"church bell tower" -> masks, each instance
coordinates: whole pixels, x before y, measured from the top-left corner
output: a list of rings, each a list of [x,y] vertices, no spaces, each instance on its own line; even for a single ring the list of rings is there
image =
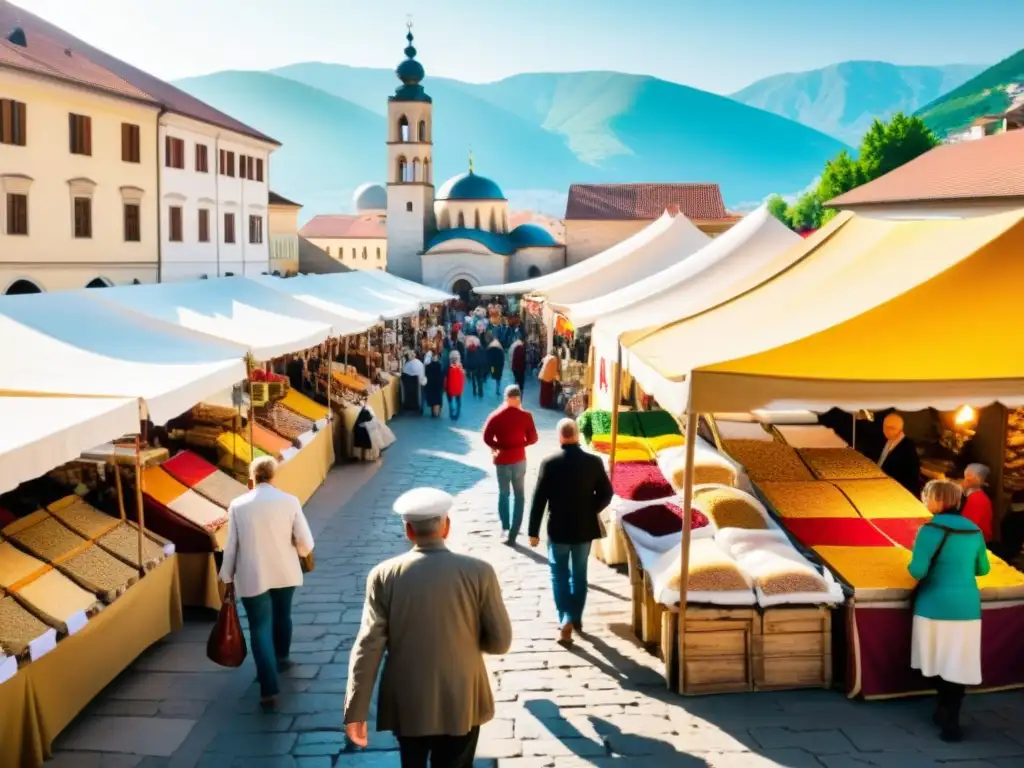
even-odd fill
[[[406,36],[408,43],[404,51],[406,58],[395,70],[401,84],[388,99],[387,180],[387,270],[395,275],[418,282],[422,281],[421,255],[434,228],[434,197],[432,147],[432,101],[421,85],[426,72],[417,60],[411,21]]]

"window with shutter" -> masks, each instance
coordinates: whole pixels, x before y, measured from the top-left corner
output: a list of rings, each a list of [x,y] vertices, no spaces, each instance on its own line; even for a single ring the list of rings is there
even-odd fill
[[[126,123],[122,123],[122,161],[127,162],[136,163],[140,163],[140,129],[138,125]]]
[[[141,239],[141,209],[139,204],[135,203],[124,203],[124,238],[126,242],[139,242]]]
[[[195,146],[195,168],[196,172],[204,173],[208,173],[208,149],[206,145],[197,143]]]
[[[74,200],[74,237],[78,239],[87,239],[92,237],[92,217],[91,198],[76,197]]]
[[[91,155],[91,118],[87,116],[79,115],[72,113],[69,116],[69,146],[71,154],[87,155]]]
[[[235,153],[228,151],[227,154],[227,176],[231,177],[235,177]]]
[[[7,204],[6,233],[9,235],[28,235],[28,196],[23,194],[15,194],[7,193]]]
[[[26,105],[21,102],[9,99],[0,99],[0,143],[9,145],[26,146]]]
[[[264,166],[264,162],[262,158],[256,158],[256,181],[263,182],[264,178],[264,172],[263,174]]]
[[[171,206],[169,209],[169,242],[183,242],[183,209],[179,206]]]
[[[165,164],[167,168],[184,169],[184,149],[185,145],[183,139],[169,136],[167,136],[165,142]]]
[[[200,209],[198,212],[198,241],[205,243],[210,241],[209,222],[209,209]]]
[[[249,217],[249,240],[250,244],[261,244],[263,241],[263,219],[261,216],[251,215]]]
[[[232,213],[224,213],[224,242],[227,244],[231,244],[235,243],[235,215]]]

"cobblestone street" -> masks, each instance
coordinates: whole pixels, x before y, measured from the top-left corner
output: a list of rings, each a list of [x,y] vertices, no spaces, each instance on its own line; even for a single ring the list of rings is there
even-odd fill
[[[251,659],[239,670],[223,670],[208,662],[204,651],[213,616],[190,617],[185,629],[148,651],[59,738],[53,766],[83,768],[265,768],[382,768],[399,765],[396,742],[387,734],[372,733],[369,750],[346,751],[341,719],[349,652],[359,625],[366,575],[371,566],[407,548],[400,521],[390,512],[394,497],[416,485],[438,485],[457,496],[450,547],[487,559],[498,570],[516,637],[509,655],[490,659],[498,710],[496,719],[482,730],[479,765],[513,768],[625,765],[652,766],[710,765],[919,768],[953,760],[959,766],[1024,766],[1024,695],[1018,692],[969,697],[965,712],[966,741],[950,746],[939,741],[930,720],[930,701],[850,702],[839,692],[756,693],[684,699],[665,690],[657,661],[629,638],[629,582],[624,574],[593,561],[585,625],[590,636],[568,651],[552,642],[557,633],[544,550],[529,550],[524,531],[518,550],[501,546],[496,513],[496,488],[489,453],[479,438],[482,421],[499,400],[492,391],[481,401],[466,397],[460,422],[401,416],[391,424],[399,439],[378,464],[337,469],[307,508],[317,541],[317,566],[295,598],[293,659],[277,714],[261,715]],[[541,458],[555,449],[557,412],[535,412],[542,443],[530,450],[528,494]],[[529,381],[525,402],[534,409],[538,389]]]

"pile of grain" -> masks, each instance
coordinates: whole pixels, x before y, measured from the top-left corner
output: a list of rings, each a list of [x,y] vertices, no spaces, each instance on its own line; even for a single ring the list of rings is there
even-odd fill
[[[735,466],[725,458],[715,452],[705,449],[700,451],[699,446],[694,455],[694,485],[716,485],[735,486],[737,482],[737,471]],[[683,490],[685,478],[685,448],[678,449],[673,448],[658,456],[659,466],[677,492]],[[661,459],[664,454],[665,460]]]
[[[272,403],[267,406],[256,411],[256,422],[264,427],[296,444],[299,437],[313,429],[314,423],[292,411],[280,403]]]
[[[86,543],[85,539],[72,531],[44,512],[44,517],[34,524],[9,536],[13,540],[39,558],[48,562],[53,562],[74,549]]]
[[[832,484],[825,482],[784,482],[782,483],[760,483],[759,488],[781,517],[788,518],[853,518],[858,516],[856,511],[844,494]]]
[[[63,574],[56,570],[51,570],[16,592],[18,596],[48,623],[63,633],[67,633],[66,621],[82,611],[88,616],[93,615],[101,606],[95,595],[80,587]]]
[[[796,482],[813,480],[812,475],[795,450],[782,442],[774,441],[739,439],[724,441],[723,446],[727,453],[744,467],[752,480],[757,483],[766,482]]]
[[[139,568],[138,555],[138,530],[127,523],[123,523],[116,528],[99,539],[98,544],[104,549],[135,568]],[[164,559],[164,551],[162,545],[143,535],[143,558],[146,570]]]
[[[695,494],[693,502],[718,529],[729,528],[738,528],[750,530],[763,530],[769,527],[763,508],[755,498],[744,492],[734,488],[719,486],[699,488]]]
[[[694,592],[703,591],[715,592],[726,591],[743,591],[751,589],[752,583],[735,562],[711,539],[691,540],[687,589]],[[669,589],[679,590],[681,586],[681,558],[678,558],[666,585]]]
[[[91,546],[82,552],[60,563],[59,567],[83,587],[97,595],[106,603],[111,603],[138,579],[138,571],[97,546]]]
[[[49,510],[53,516],[73,531],[88,539],[95,539],[118,525],[118,520],[97,510],[79,497],[75,496],[50,506]]]
[[[12,596],[0,597],[0,648],[8,655],[17,657],[28,651],[29,643],[44,635],[50,628],[20,605]]]
[[[191,409],[188,419],[193,425],[206,425],[215,427],[220,431],[235,431],[241,428],[242,424],[241,414],[234,408],[225,406],[212,405],[204,403],[200,403]]]
[[[824,579],[806,559],[793,548],[781,532],[767,531],[749,531],[730,529],[716,534],[716,541],[723,550],[727,552],[752,579],[766,597],[788,594],[805,594],[828,593],[828,586]]]
[[[30,555],[24,553],[8,542],[0,542],[0,587],[9,587],[18,583],[47,567],[45,563]]]
[[[814,550],[821,558],[856,589],[877,589],[910,590],[916,583],[909,573],[910,552],[899,547],[849,546],[815,546]]]
[[[923,504],[898,483],[889,478],[874,480],[862,480],[840,481],[835,484],[849,499],[858,512],[865,518],[930,518],[931,515]]]
[[[878,465],[857,451],[851,448],[804,448],[799,450],[800,455],[818,479],[828,481],[881,479],[887,477]]]

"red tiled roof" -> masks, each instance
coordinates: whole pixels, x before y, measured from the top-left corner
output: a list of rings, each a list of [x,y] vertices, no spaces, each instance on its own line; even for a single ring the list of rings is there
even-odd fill
[[[570,186],[566,209],[565,219],[653,220],[661,216],[669,205],[678,205],[682,213],[690,219],[703,220],[720,220],[729,219],[718,184],[710,183],[641,183],[637,184],[574,184]]]
[[[1024,130],[1014,130],[981,139],[939,146],[883,176],[827,202],[827,206],[841,208],[880,203],[1013,198],[1024,197]]]
[[[293,206],[301,209],[302,205],[290,200],[271,190],[268,193],[268,205],[280,205]]]
[[[159,104],[148,95],[106,69],[94,63],[82,54],[61,46],[55,41],[41,34],[33,34],[27,38],[27,46],[23,47],[9,42],[5,37],[0,37],[0,64],[46,76],[52,77],[111,92],[150,103],[155,107]]]
[[[50,75],[68,81],[81,83],[126,95],[132,95],[112,86],[120,82],[158,103],[169,111],[264,141],[280,145],[277,141],[208,105],[183,91],[92,46],[41,18],[4,0],[0,0],[0,37],[6,38],[17,25],[25,31],[29,51],[35,56],[33,37],[43,37],[59,48],[63,56],[63,49],[70,49],[74,60],[83,59],[91,63],[90,79],[77,78],[68,72],[44,72]],[[25,52],[20,46],[7,45],[5,48]],[[0,64],[19,65],[0,57]],[[107,70],[109,77],[101,76],[98,70]],[[84,75],[85,68],[74,72]],[[34,69],[42,74],[44,70]]]
[[[309,239],[332,238],[346,238],[359,239],[386,238],[387,234],[384,218],[376,215],[357,215],[336,214],[332,215],[316,215],[300,229],[298,235]]]

